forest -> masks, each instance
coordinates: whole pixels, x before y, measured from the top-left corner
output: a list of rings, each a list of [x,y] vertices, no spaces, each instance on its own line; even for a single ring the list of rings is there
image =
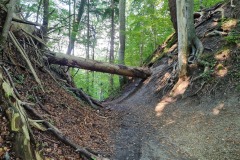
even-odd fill
[[[142,66],[148,57],[153,53],[154,49],[173,33],[173,28],[170,19],[168,8],[168,1],[158,0],[147,0],[142,2],[138,1],[126,1],[121,9],[118,1],[72,1],[51,1],[47,2],[41,1],[23,1],[18,2],[19,8],[22,15],[25,20],[42,24],[46,23],[48,32],[43,34],[46,38],[48,46],[53,51],[75,55],[85,58],[105,62],[120,64],[125,64],[129,66]],[[81,88],[87,93],[96,99],[103,100],[111,95],[116,95],[120,88],[119,77],[102,73],[71,68],[69,71],[73,78],[77,86]],[[202,6],[208,7],[221,1],[219,0],[211,1],[196,1],[195,8],[196,12]],[[125,20],[124,29],[120,28],[120,11],[127,13],[123,15]],[[120,50],[120,29],[124,36],[124,52]],[[47,17],[46,22],[44,22],[44,16]]]
[[[0,0],[0,7],[0,142],[0,158],[5,160],[16,159],[30,160],[35,159],[84,159],[101,160],[114,159],[119,160],[130,159],[134,160],[169,159],[238,159],[240,155],[240,121],[239,117],[240,109],[240,2],[236,0],[131,0],[28,0]]]

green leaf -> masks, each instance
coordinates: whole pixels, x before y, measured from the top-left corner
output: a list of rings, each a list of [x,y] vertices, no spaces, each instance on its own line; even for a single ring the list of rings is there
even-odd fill
[[[13,89],[8,83],[4,82],[3,82],[2,86],[5,93],[5,96],[8,97],[12,96],[13,94]]]

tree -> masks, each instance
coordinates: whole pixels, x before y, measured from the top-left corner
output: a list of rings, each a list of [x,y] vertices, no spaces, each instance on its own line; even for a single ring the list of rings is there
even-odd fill
[[[169,0],[170,8],[171,15],[173,16],[172,18],[174,26],[177,26],[178,40],[178,70],[179,78],[183,78],[183,77],[187,76],[188,57],[191,52],[191,55],[196,57],[198,60],[203,51],[203,47],[202,43],[199,39],[196,34],[194,23],[193,15],[194,9],[194,2],[191,0]],[[177,12],[172,9],[176,6],[174,6],[176,3]],[[176,21],[175,14],[177,18],[177,23],[176,25]],[[176,1],[176,2],[174,5],[174,1]]]
[[[59,53],[49,52],[51,53],[46,53],[46,55],[50,64],[56,64],[64,66],[72,67],[90,70],[92,71],[96,71],[114,74],[123,75],[132,77],[145,78],[149,77],[151,74],[151,73],[150,69],[139,68],[135,68],[129,67],[122,65],[113,65],[113,64],[96,61],[90,59],[86,59],[69,55]]]
[[[177,12],[176,4],[176,0],[168,0],[168,3],[170,11],[170,15],[173,26],[174,29],[177,34],[177,19],[176,10]]]
[[[119,0],[119,54],[118,61],[119,59],[119,64],[123,64],[123,65],[125,64],[124,60],[125,54],[125,38],[126,40],[125,31],[126,30],[125,21],[126,21],[125,16],[126,0]],[[122,77],[120,77],[120,85],[123,85],[124,83],[124,78]]]
[[[74,42],[75,44],[77,34],[79,27],[80,22],[83,14],[84,12],[84,8],[86,1],[87,0],[81,0],[80,5],[78,11],[77,19],[76,22],[74,18],[73,28],[71,34],[70,40],[68,45],[67,54],[70,55],[74,47]]]
[[[49,21],[49,0],[43,0],[43,18],[42,29],[43,37],[45,41],[46,43],[47,41],[47,36]]]
[[[86,55],[86,59],[89,59],[89,56],[90,52],[89,54],[90,48],[90,7],[89,0],[87,0],[87,44]],[[86,75],[86,83],[89,84],[89,73],[87,70]],[[87,85],[87,92],[89,92],[89,85]]]
[[[115,27],[114,20],[115,16],[114,12],[115,12],[114,8],[115,8],[114,4],[114,0],[111,0],[111,35],[110,48],[109,59],[109,63],[113,64],[114,62],[114,47],[115,31]],[[114,90],[113,89],[113,75],[110,75],[110,80],[109,78],[110,86],[110,91]]]
[[[8,4],[7,5],[8,10],[7,11],[7,16],[5,22],[3,26],[2,33],[0,36],[0,56],[2,53],[2,51],[5,45],[8,35],[11,24],[12,18],[13,18],[13,14],[15,10],[16,0],[10,0]],[[1,1],[0,3],[2,3]]]

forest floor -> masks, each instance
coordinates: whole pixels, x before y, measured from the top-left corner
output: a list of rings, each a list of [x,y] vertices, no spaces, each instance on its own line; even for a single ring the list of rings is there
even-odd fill
[[[84,102],[63,87],[65,83],[56,75],[58,83],[53,80],[52,76],[35,63],[35,68],[45,89],[45,94],[40,90],[29,70],[19,54],[14,49],[8,50],[3,58],[4,65],[8,70],[19,92],[21,101],[35,103],[34,109],[47,120],[53,124],[67,137],[75,143],[111,159],[118,160],[135,160],[200,159],[237,160],[240,156],[240,63],[240,44],[227,42],[225,37],[219,35],[207,36],[215,30],[219,33],[226,33],[230,34],[232,30],[240,31],[239,21],[234,20],[234,16],[240,18],[240,1],[233,10],[229,5],[224,6],[226,21],[221,22],[221,13],[217,12],[200,21],[201,25],[197,26],[197,33],[205,47],[203,58],[211,63],[210,72],[199,77],[205,68],[190,69],[190,77],[179,88],[179,94],[174,96],[170,93],[173,85],[167,81],[172,72],[173,64],[177,58],[177,44],[170,46],[164,56],[150,67],[154,74],[146,80],[134,79],[126,86],[121,95],[113,100],[109,100],[103,103],[106,108],[92,109]],[[72,148],[62,143],[49,131],[42,131],[32,128],[35,141],[44,159],[67,160],[83,159]],[[9,123],[0,105],[0,159],[9,153],[11,159],[19,159],[13,151],[14,143],[12,134],[9,130]],[[36,60],[35,49],[31,45],[24,45],[32,61]],[[36,118],[29,113],[33,120]],[[11,63],[8,62],[11,55]]]

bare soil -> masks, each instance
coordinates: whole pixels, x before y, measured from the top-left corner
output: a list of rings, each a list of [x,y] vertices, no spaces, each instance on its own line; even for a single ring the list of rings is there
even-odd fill
[[[206,60],[212,64],[212,71],[208,74],[200,76],[205,67],[197,66],[189,67],[190,73],[189,78],[181,83],[174,92],[171,90],[173,86],[168,80],[171,74],[173,66],[171,62],[177,59],[177,54],[176,45],[171,47],[166,55],[158,61],[152,67],[153,75],[148,79],[143,82],[137,80],[128,86],[121,96],[110,102],[104,104],[117,115],[114,121],[115,127],[111,137],[114,139],[114,150],[112,159],[121,160],[168,160],[177,159],[181,160],[188,159],[197,159],[202,160],[211,159],[224,160],[228,159],[235,160],[240,159],[240,77],[238,76],[240,68],[239,63],[240,51],[239,44],[230,45],[223,36],[204,36],[209,32],[215,30],[223,31],[229,33],[234,27],[230,25],[222,25],[220,12],[216,12],[212,16],[200,21],[201,25],[197,29],[197,33],[203,43],[205,48],[203,56]],[[233,11],[228,5],[224,5],[226,18],[231,18],[234,12],[239,14],[239,11]],[[220,64],[223,68],[217,68]],[[228,28],[223,28],[223,26],[228,26]]]

